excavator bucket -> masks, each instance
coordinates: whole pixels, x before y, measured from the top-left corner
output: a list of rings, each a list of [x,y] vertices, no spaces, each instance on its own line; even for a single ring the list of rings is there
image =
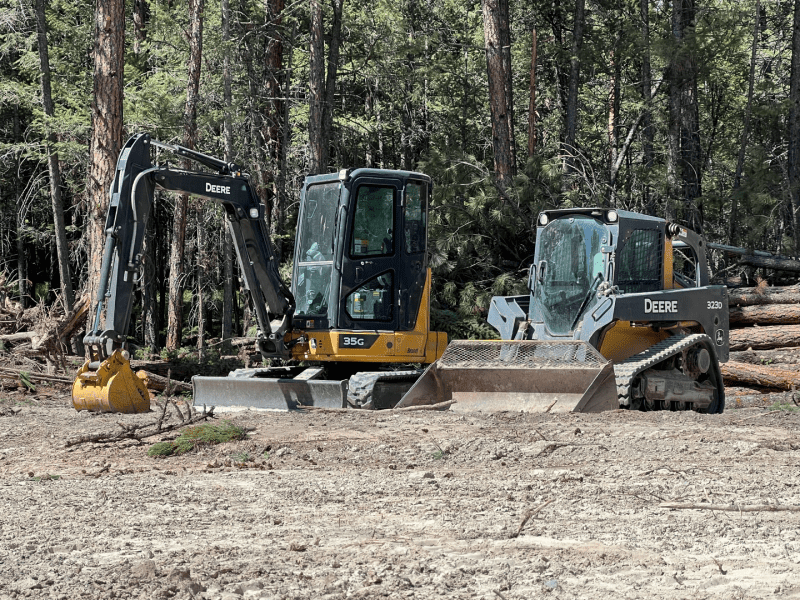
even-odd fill
[[[150,411],[150,399],[146,384],[146,376],[143,371],[134,374],[129,363],[120,350],[115,350],[109,358],[98,364],[87,361],[80,369],[73,386],[72,399],[74,408],[79,411],[86,410],[97,412],[140,413]]]
[[[509,411],[532,412],[600,412],[619,408],[613,365],[588,344],[580,341],[538,341],[452,341],[441,358],[427,368],[424,374],[401,400],[397,408],[417,405],[432,404],[454,400],[450,410],[461,412],[486,412]]]

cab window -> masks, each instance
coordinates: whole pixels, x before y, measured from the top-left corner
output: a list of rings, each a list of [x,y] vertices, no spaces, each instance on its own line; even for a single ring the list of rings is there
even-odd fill
[[[394,253],[394,187],[361,185],[358,189],[355,208],[353,231],[350,247],[351,257],[379,256],[390,255]]]
[[[406,253],[410,254],[424,252],[426,248],[426,227],[427,205],[427,187],[420,183],[410,183],[406,185],[405,194],[404,221],[405,246]]]

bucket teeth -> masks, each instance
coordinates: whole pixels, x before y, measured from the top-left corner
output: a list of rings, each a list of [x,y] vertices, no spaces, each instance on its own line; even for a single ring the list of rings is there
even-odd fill
[[[111,356],[100,364],[96,371],[89,370],[89,360],[79,370],[73,385],[72,400],[75,410],[88,410],[94,412],[139,413],[150,411],[150,397],[146,385],[146,376],[143,371],[134,374],[128,360],[124,358],[120,350],[116,350]]]

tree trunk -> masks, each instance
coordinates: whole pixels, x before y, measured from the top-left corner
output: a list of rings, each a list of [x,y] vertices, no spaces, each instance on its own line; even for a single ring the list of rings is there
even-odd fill
[[[145,22],[147,13],[147,6],[145,0],[133,0],[133,11],[132,18],[134,29],[134,35],[133,50],[136,55],[140,54],[142,49],[142,43],[146,38]]]
[[[693,45],[695,21],[695,0],[672,0],[672,31],[675,48],[669,69],[670,77],[670,129],[669,160],[670,166],[668,174],[673,199],[681,199],[682,220],[695,232],[702,233],[702,224],[697,199],[701,196],[702,152],[699,134],[699,111],[697,95],[697,68]]]
[[[748,288],[730,289],[728,291],[729,306],[751,306],[775,304],[785,304],[800,303],[800,286],[789,286],[785,287]]]
[[[528,158],[532,157],[535,151],[537,138],[536,131],[536,77],[537,55],[537,40],[536,29],[532,29],[532,36],[531,66],[530,77],[530,91],[529,104],[528,127]]]
[[[177,200],[174,214],[172,244],[170,256],[169,304],[166,349],[176,350],[181,346],[184,275],[183,271],[184,261],[184,246],[187,222],[188,195],[180,195]],[[197,133],[196,121],[202,53],[203,0],[189,0],[190,16],[188,76],[187,94],[184,112],[184,126],[183,145],[191,149],[195,148]],[[183,168],[187,168],[191,165],[187,164]]]
[[[786,369],[762,365],[756,365],[738,362],[729,362],[720,365],[721,370],[725,384],[740,384],[776,389],[789,390],[793,388],[800,388],[800,376],[795,369]]]
[[[224,113],[223,122],[224,132],[223,136],[225,160],[229,162],[233,161],[234,149],[231,111],[232,107],[230,30],[231,13],[229,0],[222,0],[221,4],[222,16],[222,38],[224,46],[223,69],[223,91]],[[233,246],[231,236],[227,224],[227,217],[223,210],[223,218],[224,230],[222,234],[223,287],[223,305],[221,329],[221,339],[226,340],[232,338],[233,306]]]
[[[496,184],[501,194],[505,197],[512,186],[515,169],[512,122],[510,118],[511,104],[508,87],[510,63],[505,55],[507,50],[503,46],[503,41],[509,39],[508,24],[508,4],[503,0],[483,0],[483,13],[484,39],[487,65],[494,159],[494,172]]]
[[[734,177],[733,188],[731,195],[731,210],[728,235],[728,243],[736,245],[738,237],[738,208],[739,190],[741,186],[741,181],[750,129],[754,88],[756,58],[760,26],[760,0],[756,0],[753,30],[747,101],[745,109],[742,134]]]
[[[207,325],[206,320],[207,316],[205,290],[206,284],[206,268],[209,259],[207,251],[207,241],[206,228],[209,226],[204,217],[205,212],[202,205],[198,202],[195,207],[197,247],[196,264],[196,286],[198,331],[197,338],[198,360],[202,363],[204,359],[204,355]]]
[[[310,68],[309,77],[309,139],[310,145],[309,168],[310,173],[323,173],[329,170],[329,154],[333,115],[334,99],[338,68],[339,50],[341,38],[341,27],[343,0],[332,0],[333,16],[328,53],[327,72],[325,66],[325,53],[323,11],[319,0],[311,0]]]
[[[310,62],[309,79],[309,164],[308,169],[310,174],[316,174],[323,173],[327,168],[328,157],[326,141],[323,135],[325,88],[324,43],[323,20],[323,13],[321,0],[311,0]]]
[[[144,255],[142,286],[142,316],[145,346],[149,348],[151,352],[157,352],[159,348],[157,317],[156,285],[155,284],[157,268],[156,263],[156,256],[155,219],[151,218],[147,224],[145,240],[143,251]]]
[[[27,275],[27,262],[23,239],[25,220],[25,210],[22,211],[18,177],[13,179],[15,207],[16,207],[15,231],[16,235],[15,240],[17,255],[17,274],[19,294],[19,301],[22,308],[26,308],[28,295],[29,293]],[[12,126],[14,143],[19,142],[21,137],[19,113],[19,106],[15,103],[13,109]],[[18,169],[20,165],[18,156],[15,166]]]
[[[642,42],[643,46],[641,74],[642,82],[642,95],[645,106],[642,122],[644,140],[643,141],[643,162],[646,172],[650,172],[654,163],[654,129],[652,124],[650,103],[652,98],[652,80],[650,54],[649,0],[640,0],[640,9],[642,25]],[[646,181],[643,187],[643,213],[654,216],[656,212],[652,189]]]
[[[752,327],[730,330],[730,349],[735,351],[751,348],[755,350],[800,346],[800,325],[780,325],[776,326]]]
[[[67,245],[65,221],[61,189],[61,176],[58,155],[54,148],[56,137],[51,128],[55,113],[52,97],[50,69],[44,0],[36,0],[36,14],[40,65],[41,75],[40,79],[44,111],[47,119],[45,126],[46,130],[47,154],[56,249],[59,274],[66,312],[70,311],[74,302],[74,297],[69,266],[69,250]]]
[[[580,55],[582,48],[585,6],[585,0],[576,0],[573,28],[573,39],[572,43],[566,107],[564,141],[562,145],[562,155],[564,159],[564,170],[567,180],[571,179],[572,175],[575,171],[576,142],[577,130],[578,100],[578,94],[580,78]]]
[[[94,50],[94,79],[92,107],[92,132],[90,144],[90,163],[87,189],[90,211],[88,216],[89,256],[88,272],[89,290],[92,298],[97,302],[97,290],[105,241],[104,227],[110,198],[110,190],[115,174],[116,164],[123,142],[124,29],[125,23],[124,0],[97,0],[95,13]]]
[[[617,161],[619,146],[619,128],[618,124],[620,107],[621,81],[621,65],[615,54],[620,45],[621,33],[617,31],[614,46],[611,51],[610,64],[611,79],[609,85],[607,131],[609,148],[608,153],[610,199],[610,206],[616,206],[616,190],[618,169],[613,168]]]
[[[338,74],[339,51],[341,39],[343,0],[331,0],[333,11],[333,19],[330,37],[325,85],[325,96],[322,126],[323,146],[324,144],[326,162],[322,165],[325,170],[329,170],[329,150],[332,137],[332,125],[336,85]]]
[[[731,307],[729,313],[730,322],[740,324],[755,324],[759,325],[776,324],[800,324],[800,304],[770,304],[766,305],[762,305],[738,307]]]
[[[284,232],[286,199],[285,178],[282,156],[285,150],[283,144],[283,130],[286,126],[282,99],[285,74],[283,70],[283,57],[284,47],[282,33],[282,15],[284,8],[284,0],[269,0],[268,18],[272,25],[266,51],[266,81],[267,113],[265,117],[266,128],[264,134],[268,159],[271,169],[272,195],[269,213],[269,230],[273,241],[278,240],[278,235]],[[281,261],[284,249],[279,241],[275,246],[277,260]]]
[[[739,351],[730,353],[730,361],[759,365],[780,365],[782,369],[786,365],[795,365],[800,364],[800,349],[796,348],[780,348],[779,349],[752,351]]]
[[[789,100],[788,167],[789,189],[793,216],[795,254],[800,254],[800,0],[795,0],[792,36],[792,49]]]

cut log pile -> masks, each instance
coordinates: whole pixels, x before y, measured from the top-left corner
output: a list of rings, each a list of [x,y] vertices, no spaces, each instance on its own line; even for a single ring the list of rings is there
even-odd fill
[[[771,287],[762,282],[758,286],[749,288],[729,289],[730,331],[730,361],[721,367],[726,386],[749,386],[787,391],[800,388],[800,285]]]

